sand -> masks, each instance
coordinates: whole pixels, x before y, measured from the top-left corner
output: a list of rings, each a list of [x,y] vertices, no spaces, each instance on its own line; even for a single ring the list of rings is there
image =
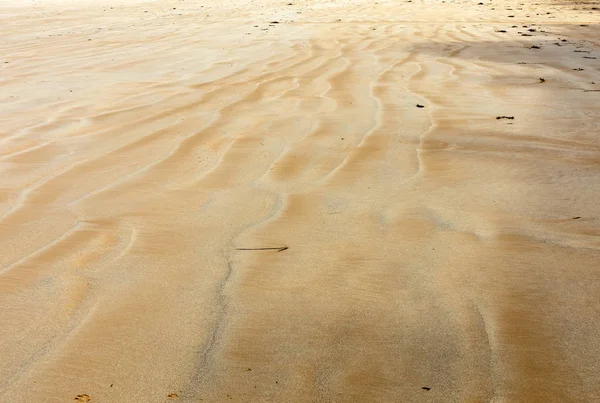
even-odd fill
[[[600,14],[593,2],[561,2],[389,0],[63,1],[0,1],[0,402],[413,402],[599,402],[600,398]]]

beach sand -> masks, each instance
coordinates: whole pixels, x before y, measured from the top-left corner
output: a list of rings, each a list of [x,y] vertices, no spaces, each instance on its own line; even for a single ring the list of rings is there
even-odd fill
[[[388,0],[62,1],[0,1],[0,402],[421,402],[599,402],[600,396],[600,4],[591,2],[561,2]]]

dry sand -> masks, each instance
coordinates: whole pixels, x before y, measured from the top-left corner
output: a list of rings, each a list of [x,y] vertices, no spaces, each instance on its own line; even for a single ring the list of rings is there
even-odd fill
[[[591,2],[446,1],[274,0],[117,2],[41,1],[0,2],[0,403],[89,401],[98,402],[600,402],[600,13]],[[287,250],[236,250],[281,247]]]

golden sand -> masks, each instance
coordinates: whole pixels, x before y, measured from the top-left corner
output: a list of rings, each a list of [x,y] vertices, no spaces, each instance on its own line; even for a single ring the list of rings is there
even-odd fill
[[[69,1],[0,1],[0,403],[127,402],[600,402],[600,12],[592,2],[530,3],[502,0],[401,0]]]

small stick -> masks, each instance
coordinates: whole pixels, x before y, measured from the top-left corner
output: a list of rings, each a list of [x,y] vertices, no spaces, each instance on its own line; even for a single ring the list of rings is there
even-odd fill
[[[271,250],[275,250],[278,252],[284,251],[290,248],[286,246],[283,247],[275,247],[255,248],[235,248],[235,250],[242,251],[260,251]]]

